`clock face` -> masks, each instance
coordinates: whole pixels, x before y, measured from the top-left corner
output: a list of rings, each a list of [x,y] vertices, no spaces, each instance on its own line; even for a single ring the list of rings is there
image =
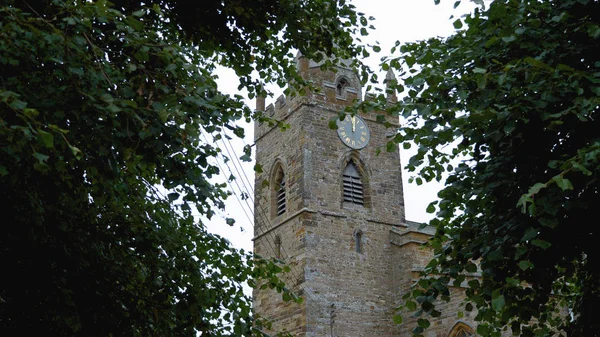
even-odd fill
[[[363,119],[357,116],[347,116],[342,120],[338,120],[337,125],[338,126],[337,131],[338,135],[344,144],[353,149],[361,149],[365,147],[368,143],[370,138],[370,133],[368,128],[366,124]]]

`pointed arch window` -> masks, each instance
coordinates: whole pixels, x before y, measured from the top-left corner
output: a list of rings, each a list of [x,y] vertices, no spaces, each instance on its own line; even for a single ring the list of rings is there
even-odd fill
[[[345,78],[341,77],[337,82],[336,87],[336,92],[337,96],[343,96],[346,88],[347,87],[349,86],[349,81]]]
[[[272,189],[272,216],[275,217],[281,215],[285,213],[287,207],[286,202],[286,177],[282,167],[278,166],[275,172],[274,177],[274,181]]]
[[[344,202],[347,202],[360,205],[364,205],[364,195],[363,186],[360,174],[355,164],[351,160],[344,169],[343,176],[343,198]]]
[[[475,336],[473,329],[470,328],[467,324],[460,322],[455,325],[451,331],[448,336],[451,337],[468,337]]]
[[[472,335],[472,334],[465,330],[461,330],[457,332],[454,336],[455,337],[471,337]]]

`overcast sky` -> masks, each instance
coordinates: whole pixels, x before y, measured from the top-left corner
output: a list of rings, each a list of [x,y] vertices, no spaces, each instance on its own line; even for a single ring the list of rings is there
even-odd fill
[[[437,36],[449,36],[454,30],[452,23],[455,19],[449,20],[452,14],[456,17],[471,10],[473,6],[468,0],[464,0],[457,9],[453,9],[454,0],[442,0],[440,5],[435,5],[433,0],[352,0],[358,11],[377,18],[374,23],[376,28],[366,40],[379,42],[382,48],[382,52],[373,56],[367,63],[375,69],[380,58],[387,53],[397,40],[401,43],[422,40]],[[253,163],[244,163],[241,167],[233,160],[226,165],[220,162],[222,171],[228,176],[232,173],[239,178],[230,186],[237,196],[231,196],[227,201],[225,212],[220,213],[206,224],[210,231],[224,236],[230,240],[235,247],[252,250],[253,212],[252,200],[242,200],[239,190],[247,191],[253,196],[251,190],[254,179]],[[420,186],[408,183],[409,173],[403,170],[404,194],[407,220],[423,222],[428,220],[433,216],[425,212],[426,206],[435,199],[437,192],[443,185],[436,183],[431,183]],[[225,155],[238,157],[242,154],[241,150],[244,145],[253,143],[253,125],[246,125],[246,139],[242,141],[233,139],[229,142],[217,143]],[[237,80],[231,71],[222,70],[218,72],[218,82],[223,91],[236,94]],[[409,151],[401,150],[401,159],[403,168],[412,153]],[[235,218],[236,223],[233,227],[225,223],[225,217]],[[248,100],[248,104],[253,107],[256,102]]]

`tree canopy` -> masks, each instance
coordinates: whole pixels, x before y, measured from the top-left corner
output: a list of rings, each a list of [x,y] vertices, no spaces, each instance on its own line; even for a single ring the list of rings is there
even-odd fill
[[[292,50],[293,46],[312,59],[324,54],[352,58],[362,51],[352,45],[351,35],[366,28],[369,20],[344,1],[243,1],[123,0],[107,1],[5,0],[0,3],[0,202],[2,209],[0,248],[3,275],[0,279],[0,334],[8,336],[42,332],[50,336],[197,336],[248,335],[253,332],[249,298],[242,293],[242,283],[265,279],[269,286],[284,289],[276,275],[282,268],[231,248],[225,239],[210,234],[194,215],[195,210],[210,219],[228,195],[223,185],[210,183],[210,178],[220,172],[209,160],[221,153],[201,136],[228,129],[243,137],[243,129],[234,123],[241,119],[261,118],[244,105],[241,96],[228,96],[218,90],[213,72],[217,64],[234,69],[240,78],[240,89],[248,90],[249,95],[263,94],[262,81],[284,83],[297,76]]]
[[[504,330],[523,336],[547,336],[557,334],[572,336],[597,336],[600,332],[600,323],[595,314],[600,304],[600,252],[597,248],[600,236],[594,207],[600,204],[600,115],[600,2],[591,0],[497,0],[481,4],[475,12],[453,21],[457,31],[453,36],[400,45],[401,56],[387,59],[382,66],[400,71],[402,80],[395,88],[406,91],[403,99],[387,109],[403,116],[407,120],[393,141],[410,148],[409,140],[416,143],[419,152],[408,162],[408,168],[415,172],[417,183],[447,177],[445,188],[439,192],[440,201],[431,204],[427,209],[438,216],[429,223],[438,229],[430,244],[436,255],[426,268],[424,277],[406,298],[405,307],[415,311],[417,317],[439,316],[435,300],[448,299],[450,286],[468,282],[464,311],[477,310],[478,335],[497,336]],[[420,335],[430,322],[421,318],[413,333]]]

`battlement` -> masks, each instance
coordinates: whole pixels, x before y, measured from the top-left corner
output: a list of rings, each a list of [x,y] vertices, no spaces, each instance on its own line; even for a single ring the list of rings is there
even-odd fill
[[[288,96],[282,95],[276,98],[275,102],[268,104],[265,108],[265,98],[261,97],[257,98],[256,107],[256,111],[264,111],[265,117],[271,118],[283,122],[303,104],[318,106],[322,107],[333,113],[337,113],[344,110],[345,108],[363,100],[362,87],[359,77],[352,69],[343,64],[334,71],[321,71],[321,64],[300,56],[298,59],[298,68],[303,78],[313,83],[317,90],[307,90],[306,94],[301,96],[297,94]],[[268,123],[255,123],[255,139],[258,139],[272,128]],[[365,99],[369,100],[375,97],[371,94],[367,94]],[[388,97],[395,99],[395,95]],[[366,115],[375,115],[372,113]]]
[[[272,103],[267,106],[265,110],[266,115],[270,117],[274,117],[276,113],[277,110],[278,113],[276,114],[280,115],[282,114],[282,110],[287,104],[287,100],[286,96],[282,94],[283,95],[278,96],[274,104]],[[291,101],[296,97],[290,97],[290,101]]]

